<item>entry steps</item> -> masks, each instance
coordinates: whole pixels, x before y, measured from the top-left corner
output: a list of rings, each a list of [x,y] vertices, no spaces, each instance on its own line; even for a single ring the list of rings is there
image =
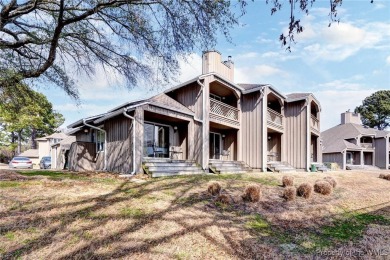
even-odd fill
[[[346,164],[346,169],[349,170],[374,170],[372,171],[380,170],[380,168],[375,166],[369,165],[352,165],[348,164],[347,166]]]
[[[209,167],[210,171],[216,174],[224,174],[231,173],[235,174],[251,172],[252,170],[251,168],[242,161],[229,161],[213,159],[209,159]]]
[[[181,175],[186,175],[203,174],[205,173],[200,166],[196,164],[194,160],[177,160],[165,158],[143,158],[142,166],[145,172],[153,177],[161,177]]]
[[[312,162],[311,165],[315,165],[316,167],[317,172],[326,172],[330,170],[328,167],[321,163],[318,163]]]
[[[296,169],[286,162],[276,161],[269,161],[268,163],[267,161],[267,166],[268,170],[272,171],[273,172],[281,172],[279,173],[288,172],[295,172],[296,170]]]

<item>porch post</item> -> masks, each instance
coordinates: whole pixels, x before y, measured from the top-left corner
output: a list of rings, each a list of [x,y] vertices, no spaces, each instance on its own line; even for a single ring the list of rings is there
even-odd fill
[[[268,145],[267,132],[267,106],[268,88],[265,88],[264,90],[262,102],[262,128],[261,126],[262,132],[262,143],[261,141],[262,147],[261,151],[262,161],[261,159],[262,165],[262,171],[265,172],[267,171],[267,154],[268,148],[267,150]]]
[[[144,144],[144,111],[142,107],[137,107],[135,110],[135,117],[134,128],[136,135],[135,145],[136,149],[135,154],[135,160],[133,163],[133,170],[135,170],[135,173],[141,173]]]
[[[346,156],[347,152],[345,149],[342,153],[343,158],[343,162],[342,169],[345,170],[346,170]]]
[[[360,152],[360,165],[362,165],[363,167],[364,163],[364,155],[362,149]]]
[[[210,109],[209,98],[209,93],[210,75],[209,77],[205,77],[204,80],[203,85],[204,85],[203,89],[202,112],[203,125],[202,126],[202,151],[203,149],[202,158],[202,168],[204,169],[208,169],[209,159],[209,133],[210,129],[209,124],[209,113]]]

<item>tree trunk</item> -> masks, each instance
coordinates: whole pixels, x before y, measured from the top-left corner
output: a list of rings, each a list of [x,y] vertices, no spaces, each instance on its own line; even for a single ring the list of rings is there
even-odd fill
[[[21,145],[22,141],[21,134],[22,131],[20,131],[18,132],[17,141],[18,139],[17,154],[19,155],[21,152]]]
[[[35,128],[32,129],[31,138],[31,149],[37,149],[36,134],[37,132]]]

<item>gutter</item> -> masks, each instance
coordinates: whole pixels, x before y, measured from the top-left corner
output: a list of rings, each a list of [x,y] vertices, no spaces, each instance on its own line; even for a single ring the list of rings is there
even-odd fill
[[[107,169],[107,150],[106,152],[107,148],[107,132],[104,130],[95,126],[91,125],[87,123],[86,124],[86,120],[84,117],[83,122],[83,124],[86,126],[96,130],[104,132],[105,137],[104,146],[104,164],[103,171],[106,171]]]
[[[202,120],[196,118],[194,114],[194,120],[201,123],[202,125],[202,140],[203,138],[202,147],[202,169],[205,170],[205,167],[203,167],[204,161],[203,163],[204,157],[204,153],[205,147],[204,136],[207,130],[205,128],[205,119],[207,111],[206,110],[206,97],[204,92],[205,92],[204,88],[205,88],[204,84],[201,83],[200,80],[205,78],[205,77],[209,76],[209,74],[205,74],[198,77],[197,82],[201,87],[202,93]]]
[[[133,141],[133,148],[132,146],[133,152],[132,151],[133,158],[133,169],[130,175],[134,175],[136,171],[135,166],[135,152],[136,148],[135,143],[135,118],[127,114],[127,112],[128,108],[124,108],[123,111],[123,115],[128,118],[132,120],[132,131],[133,137],[132,135]]]

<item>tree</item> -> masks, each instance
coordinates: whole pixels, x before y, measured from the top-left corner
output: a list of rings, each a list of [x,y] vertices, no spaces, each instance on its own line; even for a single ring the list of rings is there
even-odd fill
[[[184,58],[195,49],[209,49],[215,45],[218,30],[229,39],[229,29],[238,23],[238,18],[244,13],[248,0],[231,1],[227,0],[90,0],[86,1],[76,0],[42,0],[8,1],[0,0],[0,71],[10,70],[6,82],[36,78],[50,81],[63,88],[67,94],[77,100],[78,92],[72,78],[68,75],[70,68],[76,67],[76,71],[93,75],[96,63],[125,77],[129,89],[141,81],[157,78],[167,83],[178,70],[178,58]],[[314,0],[289,0],[291,11],[288,34],[279,36],[283,45],[289,45],[294,39],[294,33],[302,32],[303,28],[295,14],[297,9],[307,13]],[[330,15],[332,22],[337,14],[336,7],[341,4],[341,0],[330,0]],[[271,4],[271,15],[282,8],[282,0],[265,0]],[[233,9],[231,3],[235,3],[239,8]],[[159,65],[157,69],[151,69],[155,63]],[[233,10],[239,10],[236,15]],[[156,72],[159,77],[153,77]]]
[[[368,97],[364,99],[362,105],[355,108],[355,113],[360,113],[361,115],[363,125],[381,130],[385,130],[386,128],[390,126],[390,90],[382,90],[374,93]]]
[[[2,133],[2,143],[8,143],[9,146],[14,147],[17,143],[17,153],[21,153],[22,142],[31,139],[34,148],[35,146],[35,138],[48,134],[52,134],[64,121],[63,116],[57,112],[53,110],[52,105],[43,94],[37,92],[32,90],[25,84],[20,83],[10,88],[6,88],[0,92],[0,121]]]

